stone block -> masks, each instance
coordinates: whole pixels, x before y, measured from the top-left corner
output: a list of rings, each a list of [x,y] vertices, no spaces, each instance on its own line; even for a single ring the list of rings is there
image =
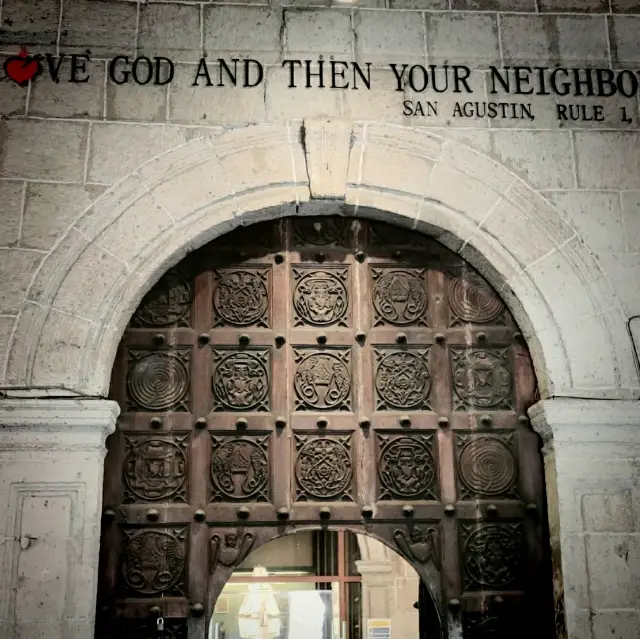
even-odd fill
[[[2,221],[2,233],[0,233],[0,246],[5,247],[15,246],[20,238],[20,231],[23,212],[23,196],[25,187],[25,183],[18,181],[0,181],[0,218]]]
[[[32,372],[32,378],[39,386],[51,385],[55,387],[66,386],[72,388],[78,384],[77,370],[78,366],[78,353],[82,352],[93,325],[87,320],[82,319],[50,309],[43,327],[43,334],[34,358]]]
[[[562,558],[562,568],[565,603],[565,608],[571,611],[589,606],[589,577],[585,560],[585,540],[583,535],[571,534],[563,536],[560,543]]]
[[[167,103],[168,85],[161,86],[151,85],[139,85],[130,81],[120,85],[113,82],[108,77],[106,89],[106,119],[111,120],[117,120],[151,122],[164,122],[167,118]],[[131,65],[119,61],[115,68],[116,79],[122,77],[122,72],[130,70]],[[175,83],[175,77],[171,84]]]
[[[17,314],[21,309],[31,280],[43,257],[42,253],[34,251],[15,249],[0,250],[0,281],[4,283],[0,290],[0,315],[9,314],[7,315]]]
[[[85,249],[65,277],[53,301],[54,307],[68,314],[97,321],[101,319],[103,310],[101,306],[101,302],[107,292],[124,276],[126,266],[123,262],[92,244]]]
[[[394,216],[399,216],[407,220],[415,221],[419,215],[422,202],[422,198],[389,191],[381,191],[375,192],[365,186],[359,186],[348,183],[345,198],[346,204],[358,207],[369,207],[372,209],[379,209],[385,212],[383,217],[387,220]]]
[[[140,9],[137,42],[137,55],[143,55],[148,57],[161,56],[167,57],[174,61],[198,61],[202,56],[202,50],[200,20],[200,6],[184,4],[141,4]]]
[[[0,26],[0,48],[14,55],[20,46],[37,49],[37,53],[55,53],[58,35],[59,21],[61,0],[38,0],[37,11],[35,11],[33,5],[23,0],[4,0],[2,7],[2,20]]]
[[[613,14],[635,14],[640,13],[640,2],[637,0],[611,0],[611,6]]]
[[[470,220],[479,224],[486,216],[489,211],[500,199],[500,193],[489,185],[466,174],[445,162],[440,162],[435,167],[428,185],[427,197],[463,214]]]
[[[259,133],[249,128],[243,130],[233,131],[220,135],[213,143],[215,152],[219,159],[232,190],[236,193],[269,185],[306,184],[308,179],[303,147],[298,142],[298,131],[293,131],[280,125],[275,125]]]
[[[539,12],[564,13],[609,13],[609,0],[538,0]]]
[[[1,359],[4,366],[4,360],[8,353],[9,344],[14,327],[17,320],[17,316],[11,315],[2,315],[0,318],[0,351],[3,355]],[[2,383],[1,376],[0,372],[0,383]]]
[[[610,280],[622,303],[623,309],[630,315],[635,315],[640,313],[640,289],[637,285],[640,272],[640,254],[636,253],[629,254],[625,253],[609,254],[601,253],[598,257],[598,261],[604,271]]]
[[[41,183],[29,183],[27,186],[21,243],[22,247],[49,251],[55,243],[67,229],[79,216],[103,191],[102,187]]]
[[[329,59],[332,55],[341,60],[352,60],[354,55],[354,35],[352,29],[350,11],[338,9],[327,10],[315,9],[286,9],[284,15],[284,52],[286,58],[293,58],[314,59],[314,55]]]
[[[397,84],[393,71],[371,68],[371,89],[367,90],[361,83],[356,86],[360,88],[345,90],[341,96],[343,118],[347,118],[353,121],[373,121],[402,124],[404,119],[403,112],[403,100],[405,96],[405,92],[396,90]]]
[[[626,247],[630,252],[640,252],[640,191],[624,191],[619,194],[621,202],[623,225],[625,233]]]
[[[537,189],[574,188],[573,152],[571,146],[571,140],[568,133],[541,131],[512,131],[502,130],[492,132],[494,152],[498,159],[516,172]]]
[[[446,136],[461,143],[467,147],[485,154],[490,154],[492,149],[492,144],[491,135],[489,131],[485,129],[465,128],[451,128],[446,131]]]
[[[312,196],[320,198],[343,198],[346,188],[351,128],[348,122],[334,119],[307,119],[304,124],[304,142],[307,168]]]
[[[29,116],[73,118],[84,118],[101,119],[103,115],[104,103],[104,90],[105,62],[101,60],[81,61],[85,68],[84,72],[78,71],[78,78],[88,78],[88,82],[69,84],[64,77],[59,83],[54,82],[48,73],[44,73],[32,84],[28,108]],[[63,59],[61,63],[61,75],[70,68],[70,61]]]
[[[215,157],[213,149],[211,149],[211,156],[207,160],[184,169],[177,168],[174,175],[154,188],[152,192],[156,201],[161,204],[171,217],[175,220],[180,220],[201,208],[210,204],[217,199],[228,195],[231,191],[229,184],[230,177],[226,175],[219,159]]]
[[[591,597],[590,602],[595,609],[602,608],[636,608],[640,599],[640,535],[620,534],[585,534],[586,555],[590,578],[589,588]]]
[[[575,132],[575,144],[578,187],[589,189],[608,189],[631,190],[640,188],[640,157],[637,151],[640,138],[639,133],[610,131],[596,132],[585,132]]]
[[[625,231],[622,219],[619,194],[608,191],[558,191],[545,193],[546,197],[554,204],[561,213],[568,224],[572,226],[590,249],[596,253],[604,252],[611,253],[625,250]]]
[[[163,232],[172,226],[174,221],[158,202],[149,194],[136,202],[131,209],[127,210],[106,229],[99,237],[98,244],[124,263],[128,263],[137,256],[143,246],[153,241]]]
[[[638,633],[638,628],[640,628],[640,612],[631,610],[596,610],[590,619],[590,625],[593,630],[593,635],[594,639],[606,638],[625,639],[637,639]]]
[[[2,91],[0,91],[0,116],[24,115],[26,112],[26,107],[27,89],[9,81],[4,81],[2,87]],[[0,56],[0,69],[4,69],[4,65],[8,56]]]
[[[10,120],[0,124],[0,133],[4,139],[4,147],[0,167],[0,175],[4,177],[25,178],[36,180],[53,180],[81,182],[83,180],[88,128],[88,124],[73,122],[64,122],[29,120]]]
[[[40,332],[46,318],[46,309],[32,302],[26,301],[22,307],[20,315],[16,322],[15,331],[12,342],[12,347],[6,354],[6,371],[3,382],[10,385],[29,386],[28,371],[30,364],[29,357],[34,344],[39,338]]]
[[[109,184],[116,182],[133,171],[144,162],[174,147],[185,143],[188,139],[186,133],[179,128],[137,124],[101,123],[93,125],[91,137],[88,172],[88,181]]]
[[[198,86],[193,86],[198,69],[197,65],[177,65],[175,77],[172,83],[169,96],[169,121],[186,123],[209,122],[218,124],[241,124],[261,122],[265,120],[266,107],[265,100],[265,88],[262,84],[255,87],[229,86],[218,86],[220,66],[209,62],[207,66],[213,86],[206,86],[206,80],[200,77]]]
[[[389,9],[405,9],[428,10],[445,10],[449,9],[449,4],[448,0],[389,0]]]
[[[570,66],[594,66],[598,63],[608,62],[608,50],[606,34],[605,16],[533,15],[512,15],[506,14],[500,16],[503,62],[507,65],[542,65],[563,64]]]
[[[289,89],[289,69],[273,67],[266,70],[266,121],[288,122],[294,120],[300,120],[304,117],[316,117],[325,116],[342,117],[344,91],[313,87],[305,89],[303,76],[300,74],[295,87]],[[317,73],[317,67],[314,67],[313,72]],[[304,103],[304,109],[300,108]]]
[[[281,61],[281,34],[283,22],[282,9],[260,6],[204,6],[204,48],[210,63],[221,57],[226,59],[234,57],[256,59],[264,64],[275,63]]]
[[[611,46],[611,55],[613,67],[632,67],[640,61],[640,46],[637,35],[640,28],[640,17],[636,16],[612,16],[609,20],[609,34]]]
[[[451,0],[451,9],[463,11],[494,11],[517,12],[527,12],[532,13],[538,11],[534,0]]]
[[[364,10],[354,13],[356,52],[358,62],[388,65],[390,63],[400,64],[413,62],[425,64],[426,60],[425,37],[425,26],[421,15],[409,12],[393,11],[371,11]]]
[[[88,49],[92,58],[103,57],[112,57],[118,55],[129,55],[133,57],[135,46],[137,15],[137,4],[131,3],[111,2],[107,0],[65,0],[62,17],[60,47],[65,52],[71,53],[76,52],[85,53]]]
[[[629,533],[635,530],[632,498],[630,490],[620,493],[598,493],[586,494],[582,496],[582,513],[585,532],[606,533],[610,532],[621,533]]]
[[[477,13],[464,13],[460,14],[446,13],[444,14],[431,14],[427,16],[427,47],[429,64],[469,64],[476,68],[485,68],[491,65],[500,65],[500,50],[498,32],[497,19],[496,15]]]

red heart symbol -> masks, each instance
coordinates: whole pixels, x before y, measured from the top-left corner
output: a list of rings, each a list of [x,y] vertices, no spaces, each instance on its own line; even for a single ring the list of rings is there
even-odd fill
[[[6,75],[20,86],[26,86],[28,82],[42,71],[42,67],[38,57],[31,56],[21,53],[20,55],[10,57],[5,61],[4,70]]]

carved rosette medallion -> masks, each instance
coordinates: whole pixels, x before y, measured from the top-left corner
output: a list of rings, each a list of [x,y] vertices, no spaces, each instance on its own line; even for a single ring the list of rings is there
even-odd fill
[[[350,370],[350,352],[346,350],[332,350],[316,352],[295,351],[295,360],[297,365],[294,380],[294,386],[296,394],[296,410],[350,410],[351,375]]]
[[[324,270],[293,268],[293,278],[295,285],[293,296],[294,322],[296,326],[307,324],[314,326],[347,325],[348,296],[347,289],[348,269],[328,269]]]
[[[449,304],[454,315],[464,322],[477,323],[487,323],[497,319],[504,309],[504,304],[485,280],[473,271],[466,271],[452,278],[449,282],[448,289]]]
[[[133,410],[148,411],[188,410],[189,373],[188,368],[189,360],[188,349],[169,351],[129,351],[129,368],[127,384],[130,403]]]
[[[518,635],[517,630],[509,621],[502,616],[486,613],[466,613],[463,626],[465,639],[508,639]]]
[[[184,594],[182,590],[182,582],[185,565],[185,529],[168,529],[156,530],[144,529],[140,530],[123,530],[122,575],[127,588],[139,595],[145,596],[163,593],[168,594]]]
[[[480,496],[493,497],[505,495],[507,497],[515,496],[513,488],[517,477],[517,464],[510,446],[512,434],[504,435],[484,434],[480,435],[457,436],[459,451],[459,475],[462,486],[461,497]]]
[[[139,501],[186,501],[187,459],[185,452],[187,444],[187,436],[170,439],[163,438],[143,439],[133,436],[125,436],[126,455],[123,466],[124,470],[125,493],[124,502]]]
[[[256,350],[238,352],[234,351],[213,351],[214,367],[212,382],[214,401],[214,410],[222,411],[227,410],[235,411],[240,410],[269,410],[269,352]]]
[[[466,587],[470,589],[501,589],[513,585],[519,578],[523,562],[522,533],[520,524],[509,524],[499,525],[462,525],[461,529],[463,540],[463,559]]]
[[[421,435],[409,437],[394,437],[378,435],[380,450],[378,465],[378,471],[381,488],[380,499],[412,498],[427,499],[434,499],[433,484],[435,473],[435,466],[432,451],[432,435]]]
[[[453,368],[453,387],[458,400],[456,407],[464,409],[464,405],[482,409],[512,409],[512,404],[511,392],[512,388],[511,376],[507,366],[507,350],[475,350],[451,349]]]
[[[297,246],[308,244],[319,246],[326,246],[330,245],[343,246],[345,245],[348,228],[348,224],[347,220],[337,217],[298,217],[292,219],[292,225],[294,238],[294,242]]]
[[[425,315],[427,307],[427,297],[424,282],[425,269],[372,269],[373,289],[372,295],[375,312],[375,325],[390,324],[399,326],[411,324],[425,325]]]
[[[431,378],[428,366],[428,349],[421,350],[413,349],[398,351],[374,351],[377,362],[375,377],[375,386],[377,393],[377,410],[429,410],[428,399],[431,387]]]
[[[213,501],[234,501],[254,499],[266,500],[266,490],[268,482],[268,436],[252,438],[248,437],[236,438],[216,437],[212,435],[211,475],[214,489]]]
[[[268,270],[263,269],[255,270],[223,270],[214,272],[214,282],[213,304],[215,319],[214,325],[246,326],[255,325],[263,327],[268,327],[268,308],[269,304],[268,289]]]
[[[179,271],[174,269],[170,271],[149,291],[136,311],[132,319],[132,326],[153,328],[182,327],[190,325],[192,300],[192,291],[191,286],[186,277]]]
[[[297,457],[295,467],[295,473],[298,486],[297,499],[350,499],[352,478],[351,443],[350,436],[332,437],[310,437],[296,435],[296,443]]]

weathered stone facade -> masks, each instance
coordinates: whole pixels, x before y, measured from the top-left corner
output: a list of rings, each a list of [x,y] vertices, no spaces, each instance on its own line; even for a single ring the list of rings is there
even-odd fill
[[[340,214],[382,219],[432,234],[479,269],[502,295],[527,338],[543,402],[532,410],[533,423],[546,440],[547,481],[556,572],[563,576],[567,636],[573,639],[636,639],[640,628],[640,411],[637,349],[640,345],[640,114],[637,96],[491,95],[491,66],[640,69],[640,4],[629,0],[477,0],[362,0],[358,5],[158,2],[83,0],[4,0],[0,7],[0,52],[3,62],[23,45],[32,53],[63,55],[56,84],[46,58],[42,75],[23,88],[6,79],[0,85],[0,348],[0,452],[0,505],[5,515],[0,621],[1,637],[92,637],[104,437],[113,427],[118,408],[105,400],[116,346],[131,314],[157,279],[191,250],[239,225],[286,215]],[[371,63],[371,90],[304,88],[304,74],[293,88],[284,59],[315,61]],[[398,87],[389,64],[468,65],[473,95]],[[175,78],[166,85],[117,84],[109,76],[110,59],[119,56],[166,56],[175,62]],[[217,58],[252,58],[264,64],[265,77],[258,87],[192,86],[204,54],[213,80],[218,77]],[[455,102],[492,100],[530,104],[535,118],[455,117]],[[558,104],[602,105],[604,120],[559,121]],[[404,100],[438,102],[437,115],[405,116]],[[87,82],[70,83],[71,55],[89,52],[90,60],[76,75]]]

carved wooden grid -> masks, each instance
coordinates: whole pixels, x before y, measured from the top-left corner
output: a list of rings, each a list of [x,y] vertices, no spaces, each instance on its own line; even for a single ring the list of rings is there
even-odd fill
[[[239,545],[258,537],[262,526],[332,523],[375,531],[416,565],[432,562],[440,570],[444,604],[456,600],[466,636],[480,637],[516,606],[529,611],[526,627],[546,637],[545,599],[550,581],[546,570],[544,493],[538,441],[523,416],[537,396],[531,362],[515,322],[488,283],[457,256],[427,237],[385,225],[342,218],[298,218],[257,225],[222,237],[193,254],[164,277],[145,298],[124,335],[114,369],[111,392],[123,408],[116,433],[109,438],[105,472],[103,540],[101,554],[98,634],[112,632],[116,618],[145,636],[154,605],[171,618],[168,630],[182,639],[193,602],[206,602],[210,568],[231,569],[243,552]],[[234,542],[243,525],[254,531]],[[514,579],[499,579],[510,570],[518,573]],[[205,639],[192,629],[188,639]],[[373,515],[364,528],[367,507]],[[221,554],[212,561],[213,546]]]

